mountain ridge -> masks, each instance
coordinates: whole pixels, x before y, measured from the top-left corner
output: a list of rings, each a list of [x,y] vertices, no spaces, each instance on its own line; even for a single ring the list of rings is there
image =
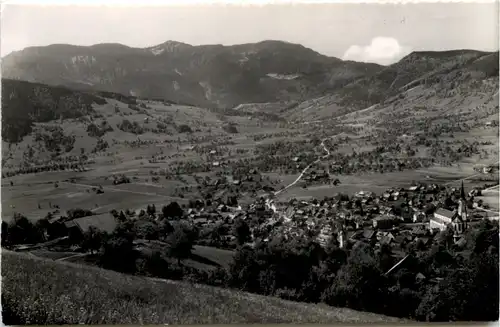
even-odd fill
[[[52,85],[59,85],[78,88],[82,87],[145,97],[163,98],[190,103],[201,106],[232,107],[242,103],[298,100],[321,95],[325,90],[339,88],[359,77],[368,75],[381,69],[381,65],[343,61],[339,58],[329,57],[298,44],[272,40],[250,43],[229,46],[219,45],[203,45],[195,46],[175,41],[168,41],[148,48],[136,48],[114,43],[106,43],[89,46],[62,45],[58,44],[41,47],[30,47],[3,57],[2,73],[4,78],[18,79]],[[280,79],[275,76],[294,74],[298,77],[291,79]]]

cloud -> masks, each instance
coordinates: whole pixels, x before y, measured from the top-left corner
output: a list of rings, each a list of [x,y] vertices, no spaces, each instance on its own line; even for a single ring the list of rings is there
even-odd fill
[[[385,65],[391,64],[397,61],[412,51],[409,47],[401,46],[396,38],[388,37],[376,37],[371,40],[371,45],[364,46],[354,45],[348,48],[343,57],[344,60],[350,60],[362,62],[370,62]]]

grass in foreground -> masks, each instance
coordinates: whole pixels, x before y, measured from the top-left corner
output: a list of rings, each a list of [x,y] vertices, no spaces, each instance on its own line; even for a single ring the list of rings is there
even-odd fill
[[[93,324],[195,324],[238,323],[296,323],[349,322],[397,322],[402,320],[390,317],[344,309],[290,302],[272,298],[206,286],[126,275],[93,267],[82,266],[64,262],[57,262],[2,250],[2,302],[4,323],[8,325],[19,324],[76,324],[80,323]]]

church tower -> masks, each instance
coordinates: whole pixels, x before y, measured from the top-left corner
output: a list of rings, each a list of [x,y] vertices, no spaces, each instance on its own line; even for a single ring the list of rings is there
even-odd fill
[[[339,248],[343,248],[345,245],[346,239],[345,228],[343,224],[341,223],[337,223],[337,240],[339,247]]]
[[[344,245],[345,241],[345,234],[344,229],[341,229],[338,234],[337,237],[338,242],[339,246],[339,248],[343,248],[345,244]]]
[[[455,241],[457,241],[465,231],[466,230],[468,226],[467,222],[468,218],[467,213],[467,206],[463,182],[462,180],[461,193],[459,201],[459,205],[457,215],[453,222],[453,227],[455,232],[454,237]]]
[[[458,214],[465,223],[468,219],[467,210],[466,199],[463,182],[462,180],[461,191],[461,193],[459,203]]]

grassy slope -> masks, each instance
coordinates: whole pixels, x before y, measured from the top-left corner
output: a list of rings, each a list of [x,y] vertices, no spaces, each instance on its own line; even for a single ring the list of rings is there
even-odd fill
[[[85,323],[96,324],[100,323],[113,324],[139,323],[150,324],[167,323],[171,324],[218,323],[281,323],[360,322],[397,322],[399,319],[351,310],[290,302],[283,300],[205,286],[169,281],[163,281],[125,275],[110,271],[67,263],[51,261],[2,250],[2,305],[4,309],[4,321],[8,324],[17,323],[6,320],[6,314],[15,314],[26,322],[34,324]]]

